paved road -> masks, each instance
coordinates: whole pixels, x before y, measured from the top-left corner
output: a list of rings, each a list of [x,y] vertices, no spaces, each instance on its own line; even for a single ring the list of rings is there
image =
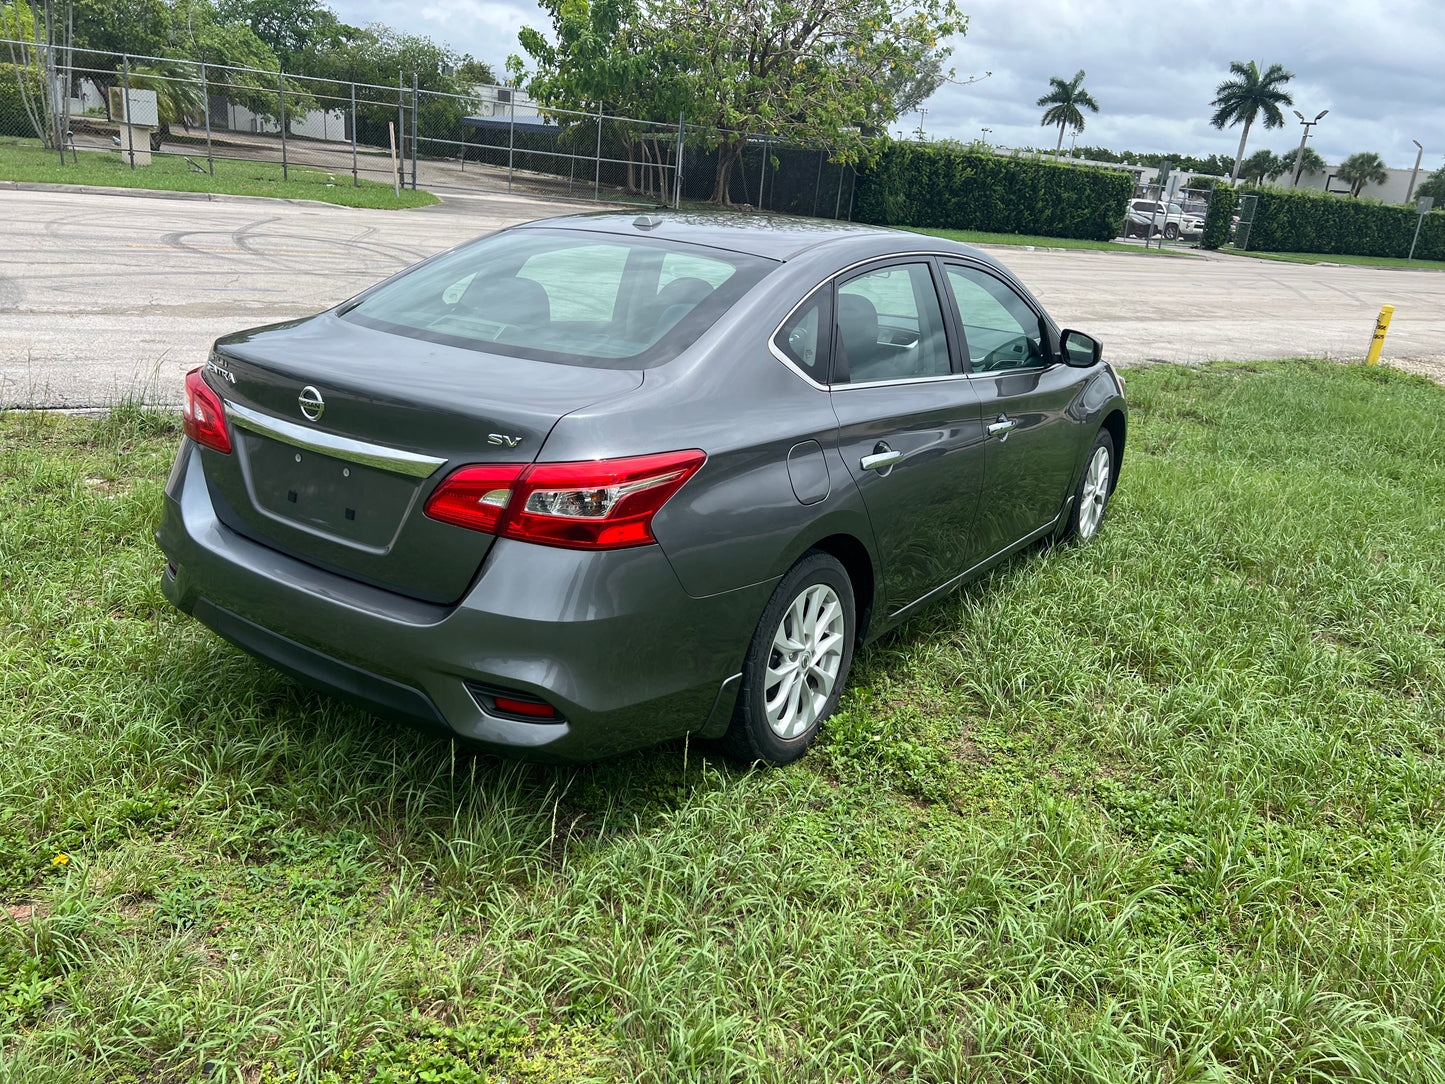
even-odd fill
[[[213,338],[231,331],[317,312],[425,256],[496,227],[578,207],[504,196],[460,199],[416,211],[376,211],[276,202],[215,202],[7,190],[0,200],[0,405],[91,407],[136,394],[161,402],[178,401],[183,373],[203,360]],[[1024,279],[1062,323],[1096,333],[1105,340],[1107,356],[1124,363],[1319,355],[1354,357],[1365,352],[1380,304],[1396,305],[1385,357],[1445,374],[1445,274],[1276,263],[1232,257],[1193,258],[1094,252],[993,251]]]

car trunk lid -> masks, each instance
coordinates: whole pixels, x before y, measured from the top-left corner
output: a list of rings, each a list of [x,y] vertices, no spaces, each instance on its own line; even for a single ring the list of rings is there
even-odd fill
[[[641,372],[534,361],[390,334],[324,315],[219,339],[205,378],[224,400],[235,446],[232,456],[203,451],[207,481],[222,521],[249,537],[319,566],[417,598],[443,603],[458,600],[473,580],[494,538],[427,518],[422,512],[426,497],[453,468],[472,463],[531,463],[562,415],[641,386]]]

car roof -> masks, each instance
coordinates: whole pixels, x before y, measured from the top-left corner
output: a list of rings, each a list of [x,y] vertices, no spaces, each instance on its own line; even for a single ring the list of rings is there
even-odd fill
[[[884,227],[822,219],[751,213],[709,212],[674,212],[658,213],[646,212],[603,212],[537,220],[515,228],[544,228],[663,238],[784,261],[829,242],[865,242],[865,247],[876,248],[879,241],[896,240],[916,249],[924,239],[920,235]],[[927,247],[943,251],[956,251],[993,263],[971,246],[936,238],[927,238]]]

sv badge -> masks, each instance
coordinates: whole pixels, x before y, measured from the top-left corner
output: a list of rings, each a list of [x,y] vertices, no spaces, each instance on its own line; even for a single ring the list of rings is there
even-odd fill
[[[488,444],[496,446],[503,446],[509,448],[515,448],[520,444],[523,438],[520,436],[514,436],[503,434],[493,433],[488,435]]]

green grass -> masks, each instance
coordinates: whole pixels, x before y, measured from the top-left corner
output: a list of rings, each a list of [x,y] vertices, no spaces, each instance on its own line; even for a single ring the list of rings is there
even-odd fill
[[[317,200],[355,207],[382,208],[418,207],[438,203],[439,199],[430,192],[405,190],[395,196],[392,186],[364,180],[356,188],[349,173],[335,174],[294,166],[287,171],[290,179],[283,179],[281,164],[220,159],[214,160],[214,175],[195,171],[183,156],[153,154],[151,165],[131,169],[119,152],[81,151],[76,161],[70,155],[62,167],[57,153],[43,151],[33,140],[23,144],[0,144],[0,180],[122,187],[170,191],[223,193],[280,198]],[[204,168],[204,149],[190,156]]]
[[[1328,263],[1355,266],[1382,267],[1407,267],[1445,270],[1445,261],[1383,257],[1305,253],[1292,253],[1241,251],[1231,248],[1220,249],[1229,254],[1276,261],[1309,264]]]
[[[861,653],[842,711],[808,758],[786,771],[741,771],[682,744],[579,769],[514,765],[393,727],[292,684],[169,609],[156,588],[162,560],[149,536],[177,435],[173,420],[128,406],[99,421],[13,413],[0,417],[0,1081],[818,1081],[1442,1081],[1445,1073],[1445,389],[1387,369],[1300,363],[1131,370],[1132,426],[1120,489],[1102,535],[1089,547],[1028,552]]]
[[[1143,246],[1111,241],[1098,241],[964,230],[949,230],[905,227],[911,232],[947,239],[969,244],[989,244],[1130,252],[1138,254],[1146,251]],[[1167,253],[1182,254],[1171,246],[1162,250]],[[1161,251],[1155,246],[1151,246],[1147,251],[1154,252]]]

